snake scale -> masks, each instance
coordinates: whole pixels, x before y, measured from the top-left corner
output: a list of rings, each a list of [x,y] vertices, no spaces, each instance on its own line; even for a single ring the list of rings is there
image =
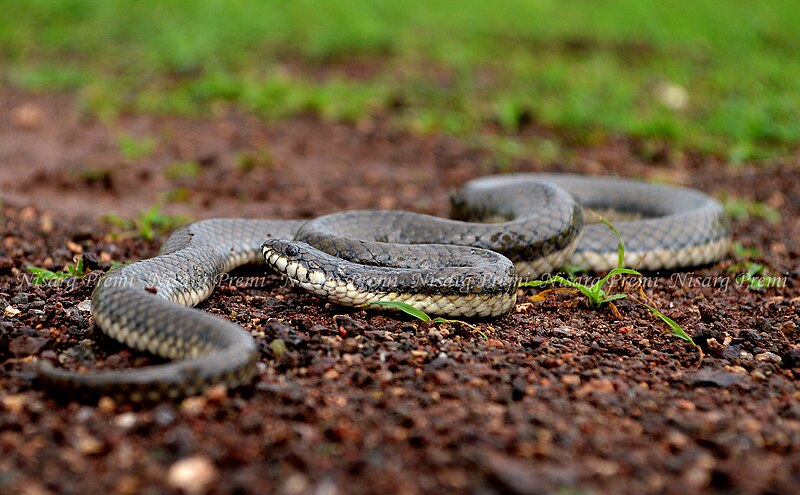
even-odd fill
[[[617,236],[603,224],[583,222],[585,208],[615,215],[615,225],[626,244],[626,265],[648,270],[672,269],[711,263],[725,256],[731,244],[729,222],[720,203],[696,190],[624,179],[552,174],[516,174],[484,177],[468,182],[453,198],[453,219],[396,211],[353,211],[331,214],[308,221],[217,219],[197,221],[172,233],[156,257],[113,269],[99,280],[91,298],[94,322],[105,334],[133,348],[173,360],[164,364],[129,370],[82,373],[56,368],[42,361],[37,374],[45,384],[70,396],[109,395],[130,401],[153,400],[197,394],[216,384],[234,387],[249,383],[256,373],[257,348],[249,332],[234,323],[192,308],[211,294],[221,275],[243,264],[266,263],[298,286],[341,305],[360,306],[379,301],[402,301],[429,313],[454,316],[489,317],[503,314],[515,303],[518,281],[556,269],[568,262],[591,271],[606,271],[617,264]]]

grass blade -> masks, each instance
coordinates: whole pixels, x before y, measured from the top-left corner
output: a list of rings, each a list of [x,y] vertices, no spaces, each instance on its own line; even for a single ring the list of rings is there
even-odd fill
[[[431,317],[424,312],[406,303],[395,301],[377,301],[369,303],[371,305],[375,305],[397,309],[424,322],[432,321]]]

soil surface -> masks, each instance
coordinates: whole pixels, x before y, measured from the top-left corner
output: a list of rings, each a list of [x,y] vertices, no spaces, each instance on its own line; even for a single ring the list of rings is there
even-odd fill
[[[251,386],[232,391],[218,390],[180,402],[133,406],[103,398],[96,404],[57,400],[40,388],[33,372],[35,359],[46,359],[74,370],[119,369],[156,362],[105,337],[92,325],[88,302],[96,278],[116,263],[153,256],[167,233],[150,240],[101,219],[106,214],[131,217],[161,201],[165,212],[200,218],[219,216],[306,218],[342,209],[393,208],[447,215],[449,193],[467,179],[500,171],[492,155],[453,138],[415,136],[396,130],[387,119],[349,126],[306,117],[270,124],[224,107],[207,119],[127,116],[109,125],[86,115],[77,101],[66,95],[35,95],[0,89],[0,183],[2,187],[2,243],[0,247],[0,363],[0,493],[278,493],[282,494],[417,493],[796,493],[800,487],[800,219],[800,171],[796,158],[780,163],[733,167],[712,159],[619,138],[591,148],[571,146],[569,161],[551,166],[523,159],[512,163],[509,170],[543,170],[633,176],[690,185],[715,195],[761,201],[781,212],[777,222],[751,217],[734,221],[735,240],[758,251],[749,258],[763,265],[779,286],[755,290],[742,282],[745,254],[693,271],[647,275],[642,281],[651,300],[692,334],[704,353],[672,335],[647,309],[627,299],[617,303],[618,312],[591,309],[576,294],[556,293],[535,301],[526,290],[512,312],[469,326],[423,323],[399,316],[331,306],[253,268],[238,273],[259,278],[257,286],[243,278],[221,285],[200,308],[229,318],[251,331],[260,344],[262,372]],[[27,265],[60,271],[78,255],[91,271],[85,278],[31,285]],[[124,157],[118,143],[122,135],[155,138],[156,150],[142,158]],[[200,165],[192,174],[164,174],[170,164],[191,161]]]

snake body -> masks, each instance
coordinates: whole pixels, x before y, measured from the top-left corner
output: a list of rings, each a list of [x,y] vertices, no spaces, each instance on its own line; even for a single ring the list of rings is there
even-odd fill
[[[356,306],[382,301],[401,301],[430,313],[455,316],[497,316],[515,304],[518,280],[556,269],[568,262],[597,272],[617,265],[617,237],[605,225],[583,224],[583,209],[591,208],[635,219],[614,221],[626,245],[626,264],[651,271],[715,262],[727,253],[730,243],[729,222],[720,204],[701,192],[678,187],[647,184],[631,180],[563,175],[522,174],[485,177],[468,182],[453,198],[453,220],[406,212],[384,211],[341,212],[307,221],[216,219],[195,222],[172,233],[157,256],[112,270],[99,280],[92,297],[93,320],[104,333],[130,347],[174,360],[169,363],[131,370],[83,374],[59,369],[43,362],[37,370],[42,381],[56,389],[86,395],[111,395],[134,401],[177,397],[199,393],[217,383],[235,387],[250,382],[256,372],[257,350],[250,333],[230,321],[190,308],[210,296],[221,275],[241,265],[265,262],[298,286],[340,304]]]

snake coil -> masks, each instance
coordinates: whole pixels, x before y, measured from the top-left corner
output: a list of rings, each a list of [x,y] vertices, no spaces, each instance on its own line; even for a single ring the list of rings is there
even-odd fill
[[[44,361],[38,368],[38,375],[47,386],[72,395],[110,395],[130,401],[153,400],[196,394],[217,383],[232,387],[249,383],[256,373],[257,350],[250,333],[232,322],[191,308],[210,295],[221,275],[241,265],[264,262],[306,290],[340,304],[356,306],[378,301],[398,300],[434,314],[487,317],[502,314],[514,304],[519,277],[534,277],[568,263],[593,271],[606,271],[617,264],[617,237],[602,224],[583,224],[583,211],[587,208],[629,219],[614,222],[625,243],[626,265],[648,270],[672,269],[715,262],[727,253],[731,243],[728,217],[719,203],[701,192],[679,187],[648,184],[631,180],[551,174],[521,174],[483,177],[469,182],[453,197],[453,220],[406,212],[386,211],[341,212],[307,221],[216,219],[197,221],[172,233],[157,256],[113,270],[99,280],[92,297],[94,323],[106,334],[136,350],[147,351],[174,361],[140,369],[82,374],[55,368]]]

